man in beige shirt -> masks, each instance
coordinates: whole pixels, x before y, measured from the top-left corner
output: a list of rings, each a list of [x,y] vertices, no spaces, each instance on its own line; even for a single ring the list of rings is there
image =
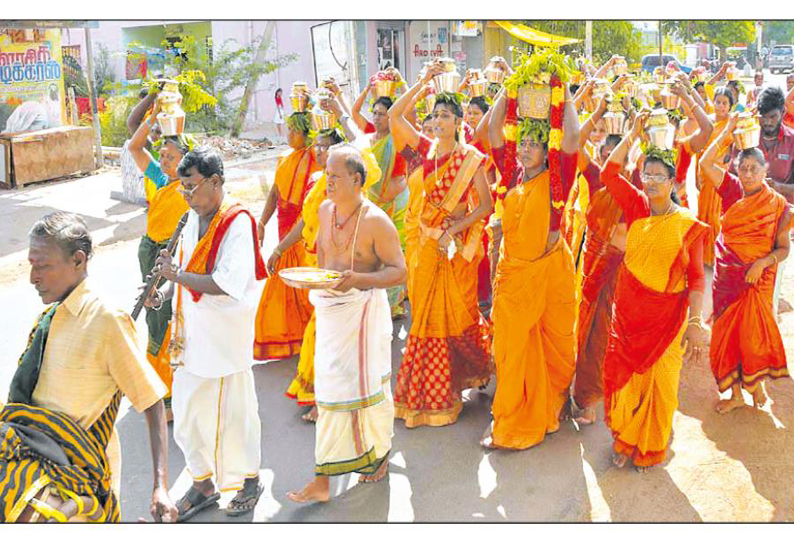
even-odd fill
[[[150,511],[157,521],[175,521],[177,513],[167,491],[167,428],[162,398],[166,392],[165,386],[146,360],[138,343],[133,322],[127,313],[107,306],[92,290],[87,275],[87,263],[92,251],[91,237],[82,219],[72,213],[54,212],[42,218],[31,228],[29,258],[31,266],[30,279],[45,304],[60,302],[53,314],[38,376],[32,395],[33,405],[67,415],[85,429],[90,428],[101,416],[119,390],[127,397],[137,411],[145,413],[149,430],[154,470],[154,486]],[[112,477],[112,489],[119,496],[121,462],[119,440],[114,429],[106,450]]]

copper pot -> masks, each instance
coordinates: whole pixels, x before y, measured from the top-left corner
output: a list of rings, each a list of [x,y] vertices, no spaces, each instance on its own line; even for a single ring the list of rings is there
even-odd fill
[[[674,110],[680,108],[680,97],[675,94],[671,91],[671,84],[666,84],[663,90],[661,90],[659,97],[663,108],[667,110]]]

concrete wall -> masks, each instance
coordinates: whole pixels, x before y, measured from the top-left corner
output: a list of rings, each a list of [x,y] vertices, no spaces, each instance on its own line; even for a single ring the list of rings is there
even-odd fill
[[[195,35],[198,41],[203,41],[205,36],[211,34],[213,41],[213,50],[218,51],[225,46],[231,48],[247,46],[264,32],[267,21],[142,21],[129,20],[125,21],[100,21],[99,28],[91,30],[92,41],[96,54],[99,44],[103,44],[111,54],[111,62],[118,81],[125,80],[126,47],[130,42],[137,41],[149,46],[159,46],[165,36],[183,32]],[[297,60],[273,73],[262,76],[256,89],[246,122],[247,128],[256,128],[272,121],[275,113],[274,93],[277,88],[283,88],[287,107],[289,90],[293,81],[305,81],[314,84],[314,74],[310,27],[325,21],[277,21],[268,57],[295,53],[299,54]],[[87,60],[83,29],[70,29],[63,32],[63,45],[81,45],[81,63],[85,68]]]

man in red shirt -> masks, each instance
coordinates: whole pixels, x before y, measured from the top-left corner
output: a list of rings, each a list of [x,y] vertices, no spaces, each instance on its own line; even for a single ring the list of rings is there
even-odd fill
[[[782,123],[785,112],[785,97],[781,89],[775,86],[765,88],[758,97],[758,112],[762,131],[759,147],[764,154],[769,167],[768,174],[771,186],[785,197],[789,203],[794,203],[794,180],[791,175],[794,168],[794,130]],[[735,159],[741,150],[734,148],[732,153],[731,172],[735,173]]]

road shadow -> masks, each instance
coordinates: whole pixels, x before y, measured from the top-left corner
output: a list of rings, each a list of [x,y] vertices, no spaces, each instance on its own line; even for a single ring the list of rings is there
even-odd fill
[[[772,506],[772,517],[756,509],[748,511],[740,508],[741,517],[729,516],[724,520],[765,521],[794,521],[794,494],[791,490],[791,481],[794,477],[794,459],[790,452],[794,446],[794,382],[789,378],[764,383],[771,401],[763,410],[754,409],[746,396],[747,405],[725,414],[716,413],[714,406],[719,398],[718,390],[708,363],[701,365],[685,364],[681,376],[682,385],[679,410],[684,414],[700,420],[702,431],[718,450],[725,453],[728,457],[741,463],[749,474],[753,489]],[[737,514],[736,505],[748,499],[740,493],[741,488],[732,488],[729,479],[725,484],[726,497],[731,501],[731,509],[725,513]],[[787,345],[788,356],[793,345]]]

